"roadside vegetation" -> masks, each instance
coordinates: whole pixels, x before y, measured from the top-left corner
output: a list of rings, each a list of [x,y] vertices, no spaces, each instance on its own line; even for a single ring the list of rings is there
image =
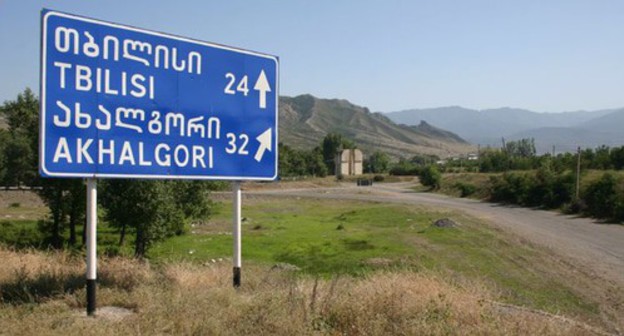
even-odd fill
[[[10,334],[103,334],[113,332],[127,334],[238,334],[252,332],[279,334],[519,334],[585,335],[621,326],[622,309],[613,303],[624,295],[620,289],[572,269],[562,260],[507,233],[487,227],[475,219],[455,212],[434,211],[421,207],[350,201],[288,199],[281,197],[244,198],[243,247],[243,286],[238,291],[231,288],[231,204],[226,200],[218,200],[210,220],[188,226],[188,232],[154,244],[147,254],[149,262],[127,257],[104,257],[100,260],[98,305],[126,308],[132,313],[126,317],[101,317],[94,321],[84,318],[84,258],[81,252],[0,248],[0,255],[5,265],[0,273],[0,328]],[[117,236],[104,226],[97,235],[115,246]],[[449,218],[458,224],[450,228],[435,227],[431,223],[440,218]]]
[[[81,262],[65,252],[22,252],[0,249],[4,266],[0,272],[4,303],[0,305],[0,327],[3,333],[14,335],[150,335],[166,334],[187,335],[333,335],[337,334],[404,335],[502,334],[507,335],[577,335],[598,334],[603,330],[572,319],[497,302],[497,292],[479,282],[458,283],[450,278],[428,273],[415,273],[403,271],[384,271],[358,278],[347,276],[326,279],[294,275],[292,271],[274,270],[257,266],[246,266],[244,286],[236,291],[228,280],[232,270],[229,264],[200,265],[189,263],[170,263],[154,266],[134,260],[111,258],[100,262],[101,276],[98,300],[100,306],[122,308],[127,310],[99,310],[95,319],[83,317],[84,291],[82,285],[83,268]]]
[[[507,142],[504,150],[490,149],[482,150],[480,158],[471,160],[459,159],[430,165],[438,158],[415,157],[410,160],[401,160],[389,170],[392,175],[418,175],[423,185],[432,190],[458,197],[469,197],[493,202],[545,209],[557,209],[569,214],[577,214],[615,223],[622,223],[624,219],[624,146],[612,148],[604,146],[594,149],[585,149],[580,152],[580,166],[578,154],[566,153],[553,156],[549,154],[537,156],[532,138]],[[435,171],[439,171],[444,174],[440,177]],[[577,195],[577,174],[579,182]]]

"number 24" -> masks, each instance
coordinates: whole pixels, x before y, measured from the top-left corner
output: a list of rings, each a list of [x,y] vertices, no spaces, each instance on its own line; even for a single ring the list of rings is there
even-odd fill
[[[236,78],[234,74],[228,72],[225,76],[229,81],[224,90],[224,93],[232,95],[235,95],[237,91],[238,92],[242,92],[245,96],[247,96],[249,92],[248,85],[248,76],[245,75],[239,82],[237,86],[236,87],[236,91],[233,88],[236,82]]]

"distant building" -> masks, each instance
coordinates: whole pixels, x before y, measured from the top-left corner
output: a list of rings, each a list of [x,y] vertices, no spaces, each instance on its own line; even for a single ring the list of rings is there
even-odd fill
[[[336,172],[335,170],[336,176],[340,176],[361,175],[363,172],[363,156],[362,152],[358,149],[345,149],[338,154],[335,159]]]

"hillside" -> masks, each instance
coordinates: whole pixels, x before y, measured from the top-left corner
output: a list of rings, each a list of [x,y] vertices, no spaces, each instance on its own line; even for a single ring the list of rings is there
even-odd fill
[[[582,111],[555,113],[539,113],[523,109],[505,108],[482,110],[475,110],[454,106],[448,107],[425,109],[417,109],[388,113],[387,117],[396,122],[415,125],[424,120],[457,134],[471,143],[476,144],[500,146],[502,137],[512,140],[527,137],[534,137],[539,152],[551,151],[554,144],[558,152],[574,149],[578,146],[587,147],[594,147],[604,144],[612,146],[624,144],[624,130],[620,125],[624,124],[624,109],[616,110]]]
[[[330,99],[318,99],[308,94],[295,97],[281,97],[279,113],[280,119],[280,141],[288,145],[299,148],[312,148],[318,145],[324,136],[329,133],[336,132],[354,141],[365,153],[380,150],[385,152],[394,157],[408,157],[419,153],[434,154],[443,157],[469,152],[474,149],[457,135],[424,123],[414,126],[398,125],[380,113],[372,113],[366,108],[355,105],[345,100]]]
[[[601,116],[580,124],[576,127],[588,130],[592,130],[596,131],[599,130],[605,132],[622,133],[623,128],[624,124],[624,109],[619,109],[602,116]]]

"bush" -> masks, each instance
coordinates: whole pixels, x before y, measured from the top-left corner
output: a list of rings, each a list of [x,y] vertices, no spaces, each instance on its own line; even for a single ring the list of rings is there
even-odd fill
[[[616,192],[617,180],[611,173],[605,173],[600,179],[588,185],[582,196],[587,206],[585,213],[596,218],[611,219],[616,219],[616,208],[621,208],[621,197],[618,198]]]
[[[385,180],[385,177],[382,175],[376,175],[373,177],[373,181],[376,182],[381,182]]]
[[[568,172],[557,174],[548,168],[542,168],[535,173],[521,172],[504,173],[501,177],[494,177],[490,178],[490,200],[495,202],[510,203],[524,206],[541,207],[550,209],[559,208],[570,202],[571,202],[574,188],[574,175]]]
[[[567,204],[564,208],[564,212],[568,214],[574,214],[585,213],[587,207],[583,199],[576,199]]]
[[[434,190],[436,190],[440,188],[442,176],[438,169],[435,166],[432,165],[425,167],[422,171],[420,175],[420,182],[425,186],[429,187]]]
[[[399,176],[408,176],[419,175],[420,171],[420,167],[408,161],[404,160],[401,160],[393,166],[390,170],[389,173],[390,175]]]
[[[560,208],[572,201],[574,193],[575,181],[575,176],[571,172],[567,172],[547,177],[541,176],[538,170],[537,178],[544,186],[544,193],[541,197],[541,203],[543,207],[552,209],[556,208]]]
[[[454,185],[454,188],[458,189],[460,192],[460,197],[467,197],[474,194],[476,192],[477,188],[475,185],[468,183],[459,182]]]
[[[510,203],[524,205],[528,205],[530,203],[530,189],[532,185],[531,179],[525,173],[504,173],[501,177],[496,176],[490,177],[490,183],[491,187],[490,194],[490,200],[494,202]]]

